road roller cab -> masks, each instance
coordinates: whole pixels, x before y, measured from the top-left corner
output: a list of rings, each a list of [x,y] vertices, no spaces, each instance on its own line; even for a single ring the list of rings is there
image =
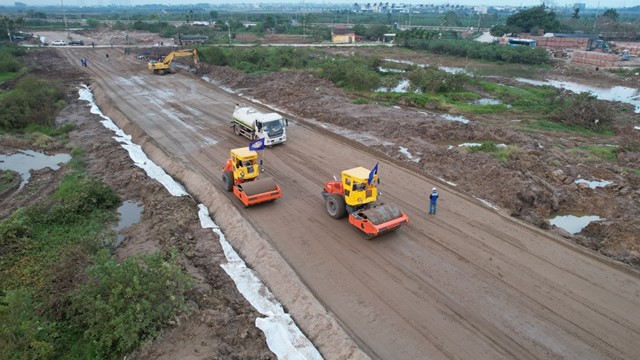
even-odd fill
[[[394,206],[378,202],[378,188],[379,180],[376,167],[372,170],[360,167],[342,171],[342,179],[327,182],[322,192],[328,214],[332,217],[338,219],[349,214],[349,222],[362,231],[370,238],[395,230],[409,221],[408,217]]]
[[[230,157],[227,161],[223,170],[222,180],[225,190],[232,191],[242,202],[245,206],[249,206],[274,200],[281,197],[281,192],[280,188],[272,178],[259,178],[260,174],[260,167],[257,152],[245,147],[230,150]]]

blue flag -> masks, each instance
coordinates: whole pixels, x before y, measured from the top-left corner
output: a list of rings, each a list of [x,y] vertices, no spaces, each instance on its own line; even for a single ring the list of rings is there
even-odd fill
[[[377,175],[378,169],[378,161],[376,164],[370,172],[369,174],[368,181],[368,185],[372,185],[371,184],[375,175]]]
[[[265,138],[260,138],[250,142],[249,146],[249,150],[257,151],[258,150],[263,150],[265,146],[264,139]]]

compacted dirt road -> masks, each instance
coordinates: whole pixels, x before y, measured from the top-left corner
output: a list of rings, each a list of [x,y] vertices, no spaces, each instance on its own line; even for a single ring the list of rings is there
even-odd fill
[[[153,159],[184,185],[197,200],[206,205],[228,239],[266,283],[326,358],[341,358],[343,343],[336,345],[331,334],[341,331],[325,318],[335,319],[369,357],[379,359],[635,359],[640,353],[640,277],[636,271],[568,241],[518,221],[449,186],[367,148],[291,115],[287,144],[264,150],[265,171],[282,187],[283,197],[273,203],[246,209],[221,184],[221,169],[231,148],[247,146],[248,139],[236,136],[229,125],[234,105],[245,100],[184,71],[163,77],[151,74],[144,64],[116,49],[59,49],[72,64],[79,64],[82,57],[89,59],[87,72],[100,109],[135,139]],[[367,240],[345,220],[334,220],[327,215],[320,192],[325,182],[354,166],[372,167],[378,160],[383,200],[400,207],[410,218],[410,224],[380,238]],[[435,185],[441,196],[437,216],[428,215],[427,195]]]

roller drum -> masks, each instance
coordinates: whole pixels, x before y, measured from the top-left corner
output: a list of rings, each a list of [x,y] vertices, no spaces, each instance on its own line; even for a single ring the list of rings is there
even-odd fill
[[[400,218],[402,214],[399,209],[393,206],[389,205],[379,205],[360,212],[363,216],[367,218],[371,223],[375,225],[379,225],[395,219]]]
[[[238,185],[239,188],[244,192],[247,197],[255,195],[269,192],[277,190],[277,186],[274,180],[270,178],[263,178],[248,182]]]

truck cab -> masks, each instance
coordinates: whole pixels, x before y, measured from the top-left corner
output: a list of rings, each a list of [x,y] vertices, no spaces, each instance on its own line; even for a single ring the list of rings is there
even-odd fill
[[[274,112],[270,113],[263,113],[254,108],[247,106],[242,106],[237,104],[233,114],[233,120],[232,124],[234,131],[237,135],[241,135],[253,140],[257,138],[263,138],[265,146],[271,146],[281,143],[285,143],[287,139],[286,128],[288,124],[288,120],[284,118],[279,114]]]

